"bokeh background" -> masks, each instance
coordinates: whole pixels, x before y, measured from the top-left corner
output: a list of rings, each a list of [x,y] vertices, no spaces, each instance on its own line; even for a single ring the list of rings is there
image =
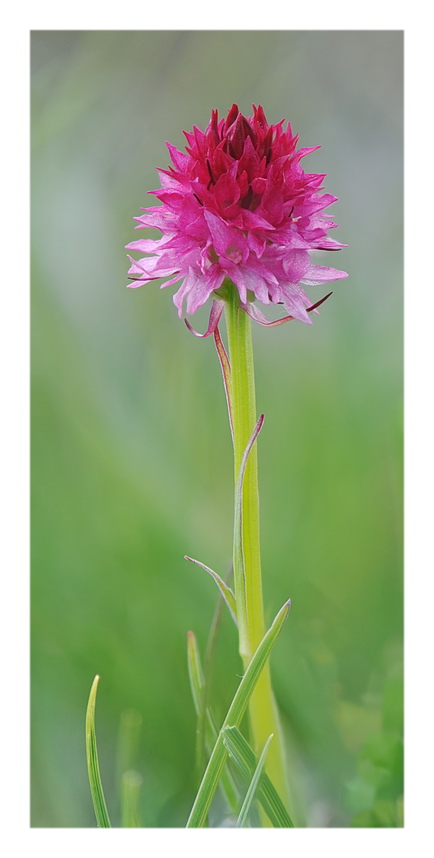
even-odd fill
[[[203,652],[216,604],[216,590],[204,572],[182,559],[188,553],[225,575],[230,565],[232,520],[232,450],[219,367],[211,340],[196,340],[178,319],[171,298],[174,287],[128,290],[125,245],[135,237],[133,219],[159,182],[154,166],[168,166],[166,140],[183,148],[182,130],[207,124],[212,107],[225,114],[234,101],[249,115],[252,103],[263,105],[270,123],[289,118],[302,146],[322,145],[303,164],[309,172],[326,172],[325,189],[340,198],[331,210],[340,227],[335,236],[349,245],[333,263],[349,272],[310,326],[295,323],[275,329],[254,328],[258,408],[267,415],[259,446],[264,584],[268,620],[290,595],[292,611],[272,657],[272,671],[288,747],[299,824],[313,827],[402,826],[402,33],[398,31],[34,31],[31,37],[32,85],[32,827],[86,827],[95,825],[87,779],[84,744],[84,717],[91,681],[100,673],[97,726],[101,770],[113,824],[119,825],[120,724],[142,722],[133,764],[142,774],[141,812],[144,827],[183,827],[195,794],[195,721],[186,664],[186,632],[193,628]],[[223,715],[238,681],[240,666],[232,621],[223,614],[212,671],[212,701],[218,715]],[[198,312],[194,323],[204,326],[207,315]]]

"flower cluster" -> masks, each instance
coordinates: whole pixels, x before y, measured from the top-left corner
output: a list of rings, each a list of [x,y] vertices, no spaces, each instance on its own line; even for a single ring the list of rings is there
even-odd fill
[[[323,175],[305,173],[300,164],[302,158],[319,147],[297,149],[298,135],[293,135],[290,124],[268,125],[262,107],[253,107],[253,116],[246,118],[234,103],[225,120],[214,110],[205,132],[196,127],[186,135],[188,145],[184,153],[167,143],[173,166],[161,171],[161,189],[152,192],[163,205],[143,209],[136,228],[155,227],[163,232],[160,240],[144,239],[131,242],[126,249],[152,255],[131,262],[129,285],[135,287],[156,279],[170,277],[162,286],[182,282],[173,299],[181,317],[185,300],[187,313],[192,314],[220,289],[226,279],[232,281],[239,293],[241,306],[257,321],[267,322],[254,303],[256,298],[262,304],[283,304],[290,317],[309,323],[309,314],[321,301],[313,305],[301,287],[319,285],[348,276],[343,270],[311,264],[309,250],[337,250],[344,246],[328,236],[328,231],[335,226],[329,215],[319,214],[338,198],[322,192]]]

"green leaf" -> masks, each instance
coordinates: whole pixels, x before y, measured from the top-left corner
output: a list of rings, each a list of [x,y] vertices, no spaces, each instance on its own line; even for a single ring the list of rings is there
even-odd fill
[[[209,567],[197,560],[189,556],[185,555],[183,558],[198,565],[210,574],[210,575],[214,580],[219,588],[221,594],[227,605],[236,626],[237,624],[236,603],[234,594],[231,588],[222,580],[220,576]]]
[[[210,730],[209,720],[205,707],[205,687],[199,652],[196,639],[194,632],[190,631],[187,634],[187,652],[188,670],[194,706],[197,716],[196,743],[196,765],[198,772],[197,778],[198,782],[203,772],[205,751],[207,743],[207,730]]]
[[[121,819],[123,828],[138,828],[142,827],[140,816],[140,805],[139,807],[140,791],[143,780],[139,772],[133,770],[129,770],[122,773],[121,784]]]
[[[94,680],[90,692],[86,715],[86,751],[89,781],[93,804],[98,827],[111,827],[104,796],[99,769],[95,729],[95,708],[97,688],[99,680],[98,674]]]
[[[193,632],[189,631],[187,636],[188,668],[194,705],[198,718],[197,748],[201,748],[204,743],[209,755],[218,737],[218,732],[209,707],[203,712],[204,682],[196,638]],[[237,814],[239,803],[238,792],[230,772],[224,768],[221,777],[220,785],[232,814]],[[205,736],[201,735],[204,728]]]
[[[187,827],[203,827],[227,757],[227,752],[223,740],[223,731],[225,727],[239,724],[245,712],[251,696],[261,672],[282,628],[290,608],[290,600],[279,611],[272,625],[263,638],[250,662],[234,696],[212,752],[187,823]]]
[[[187,634],[187,645],[188,667],[190,682],[195,710],[198,715],[201,708],[201,698],[203,687],[203,679],[197,642],[194,632],[190,631]]]
[[[247,822],[251,806],[255,796],[263,769],[270,744],[273,738],[273,734],[270,734],[265,745],[255,769],[253,776],[248,788],[237,822],[236,827],[243,827]]]
[[[258,420],[244,452],[239,471],[235,492],[234,527],[234,561],[235,591],[242,594],[242,603],[245,604],[246,598],[245,566],[243,544],[243,523],[242,519],[243,501],[243,486],[245,473],[248,459],[255,442],[262,428],[264,420],[264,414],[261,414]],[[240,610],[238,618],[240,629],[240,644],[247,634],[247,630],[244,626],[247,621]]]
[[[236,726],[229,726],[224,729],[223,736],[224,743],[230,755],[246,782],[252,779],[258,764],[256,756],[252,748]],[[274,827],[290,828],[295,827],[279,795],[267,774],[262,772],[258,786],[257,797],[268,816]]]

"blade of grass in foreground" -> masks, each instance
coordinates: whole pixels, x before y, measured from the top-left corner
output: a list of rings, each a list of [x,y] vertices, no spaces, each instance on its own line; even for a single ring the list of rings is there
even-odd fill
[[[258,679],[288,614],[290,607],[290,599],[280,610],[270,628],[265,635],[252,658],[240,683],[233,699],[211,755],[188,820],[186,827],[203,827],[227,757],[227,752],[223,740],[223,729],[228,726],[236,726],[240,723]]]
[[[226,727],[223,732],[224,743],[233,761],[246,781],[251,781],[258,763],[255,753],[237,727]],[[257,797],[268,816],[274,827],[294,828],[294,825],[279,795],[267,774],[262,772],[258,786]]]
[[[208,705],[203,712],[203,703],[204,681],[196,638],[191,630],[188,634],[188,665],[191,688],[196,713],[198,717],[198,731],[203,728],[205,734],[203,738],[198,732],[198,743],[204,739],[206,750],[210,753],[218,737],[218,732]],[[220,785],[232,814],[237,815],[239,804],[238,791],[229,770],[223,769],[221,776]]]
[[[243,827],[247,822],[249,814],[258,786],[259,780],[261,776],[270,744],[274,735],[272,733],[268,739],[261,754],[250,783],[237,821],[236,827]]]
[[[90,692],[86,715],[86,751],[89,781],[93,804],[98,827],[111,827],[102,786],[99,769],[95,729],[95,708],[97,688],[99,680],[98,674],[94,680]]]

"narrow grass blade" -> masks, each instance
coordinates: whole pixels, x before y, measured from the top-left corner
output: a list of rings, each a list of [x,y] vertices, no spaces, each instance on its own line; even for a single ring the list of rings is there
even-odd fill
[[[201,707],[201,697],[203,689],[203,678],[198,647],[196,637],[193,631],[187,632],[187,645],[188,669],[193,700],[196,714],[199,714]]]
[[[243,485],[245,472],[249,455],[258,436],[262,428],[264,420],[264,414],[261,414],[259,418],[245,450],[241,463],[235,493],[234,528],[234,572],[236,576],[235,585],[235,589],[243,593],[243,601],[245,601],[245,577],[244,564],[243,541],[242,509]],[[245,630],[241,629],[240,634],[240,639],[245,634]],[[242,626],[242,619],[240,616],[239,621]]]
[[[225,727],[239,724],[246,710],[252,693],[263,668],[281,630],[290,609],[290,600],[280,610],[272,624],[262,640],[249,664],[232,701],[212,752],[187,823],[187,827],[203,827],[227,757],[227,752],[223,740],[223,731]]]
[[[142,827],[140,815],[140,792],[143,780],[139,772],[132,770],[128,770],[123,773],[121,780],[121,820],[123,828],[138,828]]]
[[[96,676],[93,682],[90,692],[86,715],[86,749],[89,783],[98,827],[111,827],[104,796],[99,769],[95,729],[95,708],[97,688],[100,676]]]
[[[209,567],[197,560],[187,555],[183,558],[199,566],[209,573],[216,583],[236,625],[237,625],[236,608],[236,603],[234,594],[232,590],[218,574]]]
[[[259,781],[264,767],[266,758],[270,744],[273,738],[273,734],[271,734],[267,740],[256,767],[251,781],[248,788],[237,822],[236,827],[243,827],[247,822],[249,814],[258,786]]]
[[[194,705],[198,718],[198,725],[197,746],[199,753],[204,745],[209,755],[218,737],[218,731],[216,727],[209,707],[203,709],[204,701],[204,681],[196,638],[193,632],[189,631],[187,640],[188,666],[190,681]],[[225,797],[230,810],[233,814],[237,813],[239,805],[238,791],[229,770],[223,769],[221,777],[220,786]],[[201,760],[200,752],[197,757]]]
[[[229,726],[224,729],[224,743],[233,761],[246,781],[251,780],[257,767],[257,759],[254,751],[236,726]],[[258,786],[257,797],[268,816],[274,827],[292,828],[294,825],[283,803],[274,786],[266,773],[262,772]]]
[[[205,765],[206,738],[207,728],[207,719],[205,709],[205,695],[204,680],[196,637],[192,631],[187,632],[187,654],[188,670],[194,706],[197,717],[196,738],[196,776],[197,782],[199,782]]]
[[[198,783],[200,782],[212,749],[216,739],[216,735],[211,736],[205,735],[206,731],[203,726],[206,721],[206,715],[209,705],[210,687],[211,683],[212,665],[214,657],[219,627],[221,622],[223,609],[227,606],[225,602],[220,590],[211,623],[205,649],[202,671],[203,679],[202,702],[202,709],[200,717],[203,740],[198,758],[200,765],[200,776]],[[228,574],[225,579],[225,583],[227,583]]]

